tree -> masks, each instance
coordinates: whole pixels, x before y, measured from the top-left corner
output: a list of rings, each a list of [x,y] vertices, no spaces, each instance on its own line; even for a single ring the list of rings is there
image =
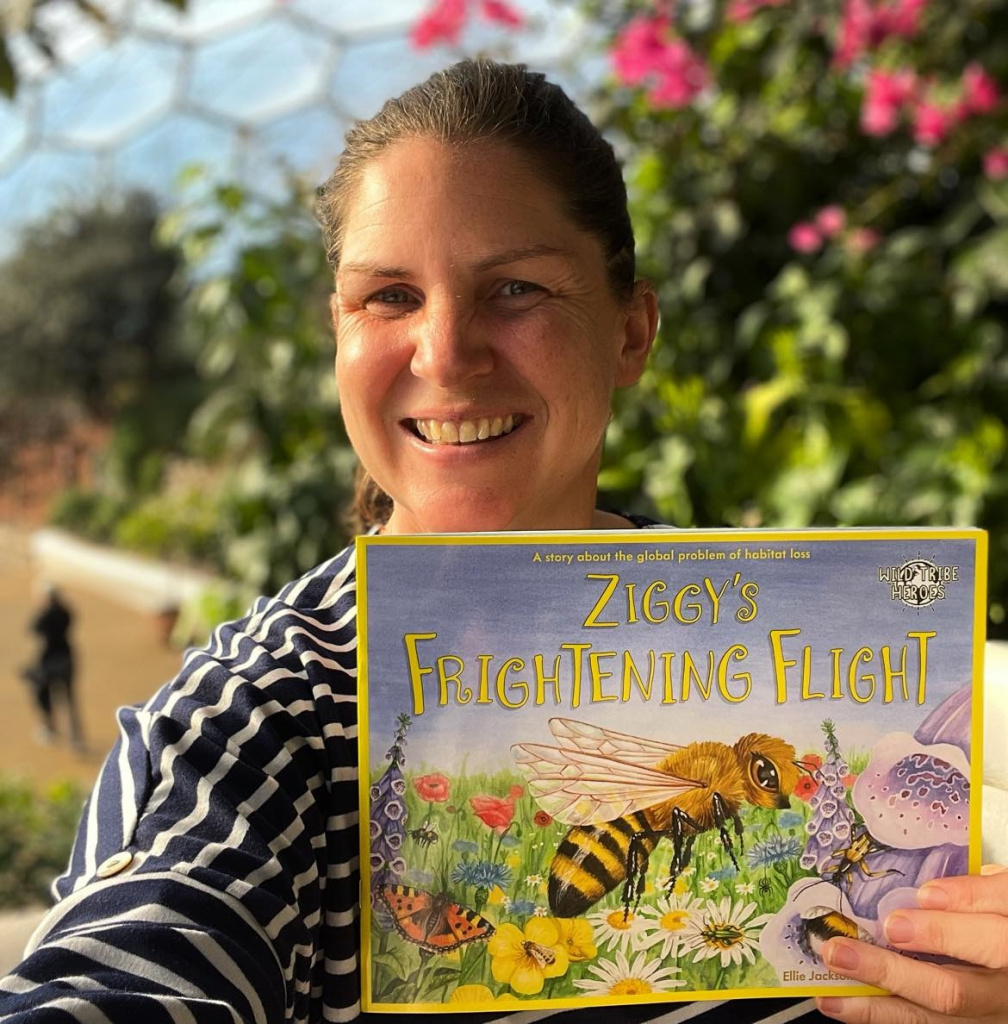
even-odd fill
[[[70,399],[94,417],[108,417],[140,392],[160,383],[185,362],[174,343],[177,297],[172,286],[179,264],[177,251],[154,240],[158,214],[154,201],[144,194],[136,193],[86,209],[62,209],[25,231],[19,247],[0,269],[5,286],[0,294],[0,406],[32,403],[39,413],[53,400]]]

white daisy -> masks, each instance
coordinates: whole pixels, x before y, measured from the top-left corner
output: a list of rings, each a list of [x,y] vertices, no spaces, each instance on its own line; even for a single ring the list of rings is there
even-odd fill
[[[691,864],[684,867],[680,874],[683,877],[688,877],[694,874],[697,869]]]
[[[699,887],[702,892],[706,894],[712,893],[717,890],[720,884],[718,880],[709,876],[706,877],[700,882]]]
[[[754,893],[755,889],[754,883],[748,882],[735,884],[735,892],[740,895],[750,895]]]
[[[594,975],[597,980],[586,978],[574,981],[575,986],[591,996],[605,995],[614,996],[639,995],[665,991],[685,985],[687,981],[671,978],[679,969],[674,967],[663,967],[658,959],[646,963],[647,952],[639,952],[631,965],[623,952],[618,950],[615,960],[603,959],[588,968],[588,972]]]
[[[536,887],[542,884],[543,879],[541,874],[531,874],[526,876],[525,880],[526,886]]]
[[[634,936],[633,943],[635,949],[651,949],[660,943],[659,959],[664,961],[673,955],[677,955],[680,944],[703,908],[705,901],[688,894],[671,894],[659,898],[654,906],[645,906],[640,909],[640,916],[646,921],[640,933]]]
[[[754,952],[758,947],[759,933],[765,923],[771,919],[772,915],[766,914],[751,918],[758,905],[754,902],[732,904],[731,897],[725,897],[718,903],[708,899],[706,908],[691,924],[689,934],[684,937],[683,950],[687,953],[695,951],[692,963],[720,956],[721,967],[727,967],[729,963],[740,964],[744,958],[751,964],[756,962]]]
[[[609,950],[619,949],[625,954],[630,944],[643,929],[647,921],[633,912],[627,912],[621,907],[613,909],[596,911],[587,918],[592,925],[595,940],[599,948]]]
[[[535,917],[539,917],[544,918],[549,916],[549,912],[548,908],[541,906],[536,906],[533,913]]]

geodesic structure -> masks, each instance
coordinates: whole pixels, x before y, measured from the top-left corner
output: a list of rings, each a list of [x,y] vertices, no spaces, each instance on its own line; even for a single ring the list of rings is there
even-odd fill
[[[11,33],[7,43],[21,83],[14,101],[0,100],[0,227],[8,249],[16,227],[44,215],[52,206],[137,187],[154,192],[169,206],[181,172],[190,165],[203,165],[217,180],[238,183],[258,196],[279,197],[291,172],[318,183],[328,175],[342,147],[343,135],[355,119],[371,116],[385,99],[462,56],[481,54],[522,61],[547,72],[579,99],[602,74],[602,57],[589,58],[592,31],[571,0],[515,0],[527,20],[522,28],[511,31],[473,18],[458,45],[418,50],[410,44],[409,29],[428,7],[428,0],[190,0],[184,13],[159,0],[96,0],[107,24],[85,16],[70,0],[48,0],[36,14],[54,45],[56,62],[48,61],[25,34]]]

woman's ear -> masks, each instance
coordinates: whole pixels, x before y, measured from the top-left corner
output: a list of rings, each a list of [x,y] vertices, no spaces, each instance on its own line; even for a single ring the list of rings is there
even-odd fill
[[[633,385],[638,381],[644,369],[658,329],[659,315],[657,295],[651,283],[645,280],[638,280],[635,284],[632,298],[624,319],[622,342],[617,367],[615,386],[620,387]]]

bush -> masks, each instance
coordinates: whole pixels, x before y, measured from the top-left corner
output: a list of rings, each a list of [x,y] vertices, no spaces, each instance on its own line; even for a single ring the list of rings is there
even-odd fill
[[[0,776],[0,908],[7,909],[51,903],[50,887],[54,879],[66,869],[84,802],[84,794],[75,784],[67,782],[54,784],[40,794],[26,782],[7,776]]]

